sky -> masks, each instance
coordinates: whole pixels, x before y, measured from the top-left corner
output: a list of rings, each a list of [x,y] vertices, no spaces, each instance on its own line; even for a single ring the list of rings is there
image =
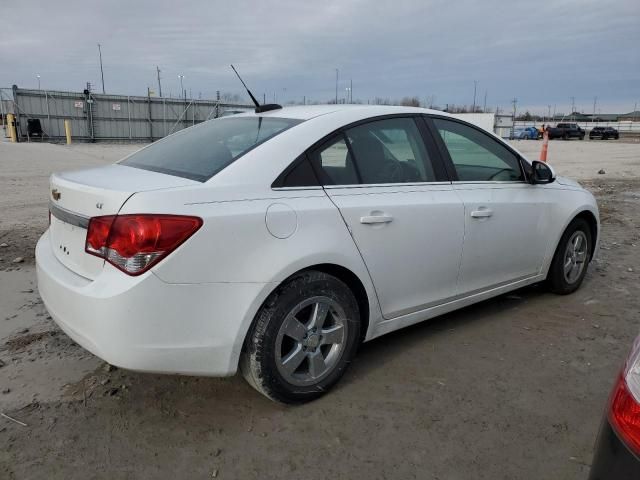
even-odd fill
[[[53,3],[49,0],[0,0],[0,87],[38,88],[38,74],[42,90],[82,90],[88,80],[96,92],[102,91],[97,43],[101,43],[106,93],[144,95],[149,86],[157,92],[156,66],[160,67],[163,95],[180,96],[180,74],[188,96],[214,98],[216,90],[246,96],[228,64],[234,64],[258,99],[283,103],[304,100],[325,103],[335,98],[338,68],[338,96],[344,98],[352,81],[354,99],[362,102],[416,96],[425,103],[471,105],[476,85],[476,104],[489,106],[511,111],[514,97],[518,112],[546,113],[550,108],[558,113],[570,113],[573,96],[577,111],[592,113],[596,98],[596,112],[630,112],[640,100],[640,0],[549,0],[545,1],[383,0],[176,1],[64,0]]]

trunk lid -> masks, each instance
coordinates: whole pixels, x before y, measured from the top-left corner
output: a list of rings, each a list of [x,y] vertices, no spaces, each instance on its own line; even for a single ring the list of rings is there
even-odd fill
[[[121,165],[115,164],[106,166],[82,170],[53,174],[50,179],[50,190],[49,194],[51,215],[50,236],[51,246],[56,256],[67,268],[88,279],[93,279],[103,270],[104,260],[85,252],[85,245],[88,222],[91,217],[117,214],[126,201],[137,192],[166,189],[191,185],[200,185],[196,181]]]

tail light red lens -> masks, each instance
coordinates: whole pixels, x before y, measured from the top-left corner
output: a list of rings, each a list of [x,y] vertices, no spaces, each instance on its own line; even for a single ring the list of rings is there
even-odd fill
[[[623,370],[620,374],[611,396],[609,414],[610,423],[624,442],[635,454],[640,455],[640,336],[634,344],[631,353]]]
[[[129,275],[139,275],[156,264],[168,255],[197,231],[202,225],[202,218],[189,216],[147,214],[136,214],[134,215],[119,215],[96,217],[90,219],[87,233],[85,249],[86,252],[104,259]]]

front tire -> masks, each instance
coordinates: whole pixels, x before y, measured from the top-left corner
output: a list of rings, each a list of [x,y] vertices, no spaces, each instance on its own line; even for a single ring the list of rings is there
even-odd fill
[[[591,230],[587,221],[581,218],[577,218],[571,222],[562,236],[555,253],[547,277],[547,282],[552,292],[562,295],[573,293],[580,287],[586,274],[592,248],[592,241]]]
[[[357,301],[349,287],[336,277],[317,271],[306,271],[295,276],[277,289],[266,301],[256,316],[246,338],[241,356],[240,367],[245,379],[258,391],[272,400],[290,404],[307,402],[318,398],[334,386],[343,375],[356,352],[360,337],[360,315]]]

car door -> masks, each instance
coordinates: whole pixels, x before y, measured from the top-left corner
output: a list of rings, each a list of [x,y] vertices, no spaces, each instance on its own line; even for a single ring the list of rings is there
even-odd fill
[[[428,137],[430,143],[426,144],[423,137],[427,128],[418,117],[392,117],[362,123],[344,130],[310,153],[310,158],[324,186],[326,193],[338,208],[361,254],[373,281],[384,318],[391,318],[417,311],[442,302],[456,295],[456,284],[461,255],[464,230],[463,205],[447,177],[433,140]]]
[[[455,119],[436,117],[427,122],[432,126],[453,180],[453,187],[464,203],[465,235],[458,287],[459,295],[466,295],[531,277],[540,273],[545,252],[549,239],[544,237],[549,223],[550,201],[543,189],[528,183],[518,155],[499,140],[477,127]]]

